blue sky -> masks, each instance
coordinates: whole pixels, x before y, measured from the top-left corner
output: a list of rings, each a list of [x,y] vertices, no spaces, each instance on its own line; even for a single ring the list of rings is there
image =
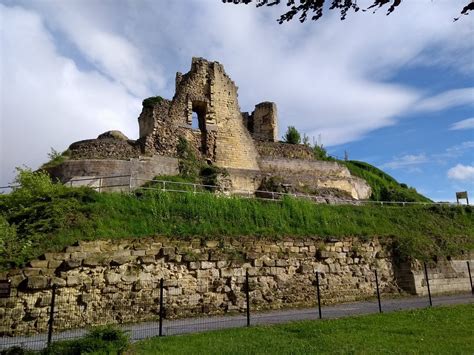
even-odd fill
[[[27,165],[35,169],[46,160],[51,147],[63,151],[74,141],[95,137],[106,130],[119,129],[133,139],[138,135],[137,119],[143,98],[154,95],[172,98],[175,72],[188,72],[192,56],[200,56],[221,62],[238,86],[241,110],[251,111],[256,103],[267,100],[276,102],[279,110],[280,135],[289,124],[322,142],[332,155],[343,156],[346,150],[351,159],[363,160],[373,164],[435,200],[453,200],[455,191],[468,190],[474,201],[474,39],[474,15],[464,16],[457,22],[452,21],[463,7],[465,0],[423,0],[403,1],[398,10],[388,17],[384,11],[354,14],[341,22],[336,14],[327,13],[319,22],[277,24],[276,19],[284,9],[276,7],[257,9],[253,6],[236,6],[216,0],[105,1],[20,1],[0,0],[1,57],[0,61],[1,165],[0,186],[13,180],[15,166]]]

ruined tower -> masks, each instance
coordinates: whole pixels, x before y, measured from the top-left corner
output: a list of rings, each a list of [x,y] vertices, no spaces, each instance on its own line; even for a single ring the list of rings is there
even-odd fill
[[[222,65],[216,62],[210,62],[201,58],[193,58],[190,71],[186,74],[176,73],[176,92],[172,100],[159,99],[152,105],[144,108],[139,118],[140,138],[146,141],[147,148],[154,152],[165,155],[172,155],[176,150],[178,137],[182,136],[188,140],[205,159],[220,167],[258,170],[258,154],[255,148],[251,134],[245,126],[238,102],[237,88],[233,81],[226,74]]]

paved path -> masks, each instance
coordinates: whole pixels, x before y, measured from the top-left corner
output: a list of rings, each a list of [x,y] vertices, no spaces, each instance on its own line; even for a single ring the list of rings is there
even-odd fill
[[[163,320],[163,335],[171,335],[193,333],[219,329],[235,328],[246,326],[246,318],[244,315],[228,316],[193,318],[174,320]],[[251,314],[250,325],[263,325],[274,324],[305,320],[319,320],[318,308],[307,309],[296,309],[266,312]],[[322,307],[322,318],[327,319],[358,315],[377,313],[379,308],[376,300],[326,306]],[[428,297],[405,297],[407,298],[382,299],[382,312],[423,308],[429,306]],[[16,345],[31,349],[41,349],[46,346],[47,334],[41,334],[29,337],[6,337],[0,338],[0,350]],[[125,325],[121,327],[130,334],[131,340],[135,341],[159,335],[159,322],[147,322],[133,325]],[[474,304],[474,297],[471,293],[449,296],[433,296],[433,306],[461,304]],[[87,332],[83,328],[59,333],[53,335],[53,341],[77,338],[82,336]]]

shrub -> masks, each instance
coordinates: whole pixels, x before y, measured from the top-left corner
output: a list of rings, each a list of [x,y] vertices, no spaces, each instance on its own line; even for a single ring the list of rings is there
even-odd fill
[[[56,342],[41,352],[44,355],[58,355],[56,354],[66,355],[99,354],[122,354],[128,346],[129,340],[126,334],[119,328],[112,326],[103,326],[101,327],[93,328],[85,337],[74,340]]]
[[[41,166],[42,169],[49,168],[56,166],[62,163],[70,158],[70,154],[71,154],[70,150],[68,149],[61,153],[57,151],[53,148],[51,146],[51,151],[48,155],[49,161],[45,163]]]
[[[328,160],[327,152],[325,148],[323,146],[315,145],[313,148],[313,155],[315,159],[320,160]]]
[[[142,102],[142,106],[145,108],[152,108],[157,104],[161,103],[163,100],[164,99],[160,96],[155,96],[144,99]]]
[[[294,126],[289,126],[283,138],[284,142],[291,144],[300,144],[301,142],[301,136],[300,134]]]

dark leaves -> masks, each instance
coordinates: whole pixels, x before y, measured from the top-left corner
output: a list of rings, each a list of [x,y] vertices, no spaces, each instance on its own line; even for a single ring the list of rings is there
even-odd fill
[[[310,17],[314,22],[323,16],[324,5],[330,2],[329,10],[339,10],[341,20],[345,19],[350,11],[358,12],[360,9],[357,4],[357,0],[287,0],[286,2],[281,0],[222,0],[223,3],[244,4],[248,4],[255,1],[257,7],[270,6],[278,5],[283,2],[289,9],[286,13],[282,14],[277,21],[281,24],[292,20],[297,15],[299,22],[304,22]],[[361,10],[366,11],[373,8],[375,12],[379,8],[389,5],[387,11],[387,15],[391,14],[401,4],[402,0],[374,0],[373,4],[366,9]],[[465,15],[474,10],[474,1],[471,1],[462,9],[461,14]]]

